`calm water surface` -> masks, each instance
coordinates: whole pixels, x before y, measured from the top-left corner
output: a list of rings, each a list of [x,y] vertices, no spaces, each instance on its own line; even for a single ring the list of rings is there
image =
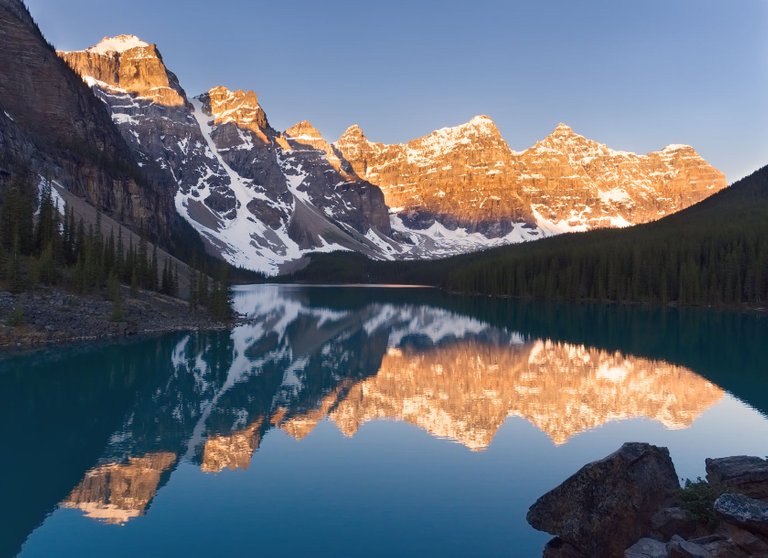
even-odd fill
[[[768,318],[715,312],[525,303],[450,296],[428,289],[255,286],[236,290],[236,307],[253,321],[228,332],[179,334],[128,342],[62,348],[0,359],[0,488],[4,509],[0,524],[0,556],[47,557],[135,556],[440,557],[535,557],[549,537],[526,526],[525,513],[534,500],[586,463],[616,450],[623,441],[646,441],[669,447],[681,478],[704,475],[704,458],[736,454],[768,455]]]

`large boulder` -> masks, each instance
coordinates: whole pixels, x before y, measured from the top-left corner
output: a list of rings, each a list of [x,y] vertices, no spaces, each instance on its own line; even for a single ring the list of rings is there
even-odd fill
[[[756,499],[768,499],[768,460],[750,456],[736,456],[706,460],[707,479],[710,484],[723,487],[731,491],[740,493]]]
[[[714,508],[717,515],[726,522],[742,528],[746,530],[764,537],[768,537],[768,502],[757,500],[741,494],[723,494],[714,502]]]
[[[587,558],[612,558],[623,555],[627,548],[651,530],[651,518],[661,508],[668,504],[679,489],[679,481],[668,450],[644,443],[626,443],[616,452],[601,460],[588,464],[556,488],[540,498],[529,510],[527,520],[535,528],[552,534]]]

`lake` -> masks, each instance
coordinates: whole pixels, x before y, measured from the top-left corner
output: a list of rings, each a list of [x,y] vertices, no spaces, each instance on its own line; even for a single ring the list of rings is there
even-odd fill
[[[0,527],[0,556],[47,557],[137,556],[440,557],[538,557],[548,537],[525,524],[525,512],[536,499],[586,463],[615,451],[624,441],[644,441],[669,447],[680,478],[703,476],[705,457],[768,454],[768,318],[764,315],[698,310],[651,309],[631,306],[572,305],[451,296],[429,288],[317,287],[262,285],[236,288],[234,306],[251,320],[227,332],[195,332],[50,349],[0,359],[0,421],[3,445],[0,480],[5,509]]]

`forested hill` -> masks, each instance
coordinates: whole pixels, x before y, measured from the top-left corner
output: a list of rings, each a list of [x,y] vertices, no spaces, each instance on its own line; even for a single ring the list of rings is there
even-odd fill
[[[657,222],[621,230],[602,230],[565,235],[465,256],[430,262],[397,263],[368,261],[361,258],[335,254],[317,258],[293,279],[312,280],[322,277],[327,281],[393,282],[433,284],[453,291],[490,295],[577,300],[727,305],[763,306],[768,298],[768,167],[764,167],[715,195],[688,209]]]

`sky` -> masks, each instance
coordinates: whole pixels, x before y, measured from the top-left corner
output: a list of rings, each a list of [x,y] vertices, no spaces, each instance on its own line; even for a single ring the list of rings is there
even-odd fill
[[[579,133],[618,149],[645,153],[673,143],[690,144],[733,181],[768,163],[768,0],[466,0],[462,1],[392,0],[383,1],[337,0],[205,0],[26,0],[47,39],[62,51],[86,48],[108,35],[134,34],[158,46],[168,67],[177,74],[188,95],[197,95],[217,85],[256,91],[273,127],[281,130],[307,118],[332,142],[350,125],[358,122],[370,140],[391,143],[407,141],[438,128],[460,124],[481,113],[492,117],[512,149],[523,150],[547,135],[562,121]]]

